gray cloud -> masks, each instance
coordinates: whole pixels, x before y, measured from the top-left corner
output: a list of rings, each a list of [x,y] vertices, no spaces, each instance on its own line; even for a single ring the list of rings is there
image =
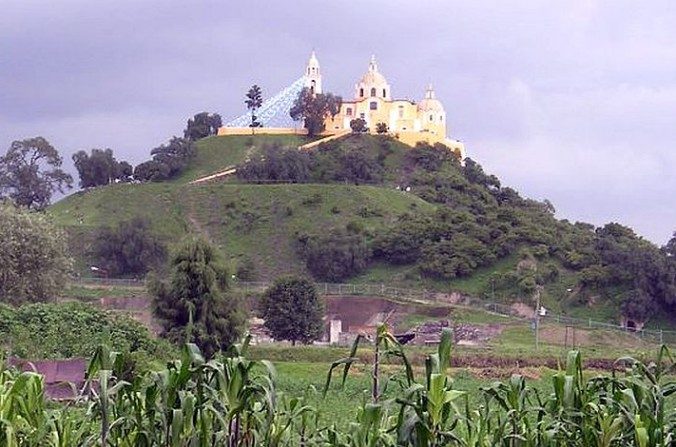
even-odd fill
[[[298,77],[312,47],[318,52],[328,90],[348,96],[373,52],[398,97],[420,98],[427,82],[433,82],[448,111],[451,136],[464,140],[471,157],[528,196],[553,200],[562,218],[600,223],[622,221],[656,243],[664,243],[676,228],[676,77],[676,28],[676,4],[666,0],[641,4],[631,1],[478,2],[442,1],[266,1],[199,2],[157,1],[63,1],[57,2],[8,0],[0,17],[0,145],[32,135],[44,135],[66,155],[83,148],[112,147],[122,157],[138,162],[147,157],[149,149],[181,132],[187,117],[200,110],[218,111],[225,117],[234,117],[243,111],[242,95],[253,82],[262,85],[266,94],[272,94]]]

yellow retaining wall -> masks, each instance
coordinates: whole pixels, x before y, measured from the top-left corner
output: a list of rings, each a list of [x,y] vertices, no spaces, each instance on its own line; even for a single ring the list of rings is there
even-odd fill
[[[220,127],[217,134],[218,136],[237,135],[251,135],[253,130],[253,135],[307,135],[307,130],[304,128],[286,128],[264,127],[253,128],[249,127]]]

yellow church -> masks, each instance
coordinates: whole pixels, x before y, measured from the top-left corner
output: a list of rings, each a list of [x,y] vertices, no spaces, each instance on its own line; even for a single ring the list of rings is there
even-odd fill
[[[378,68],[375,58],[372,56],[366,72],[355,85],[353,98],[348,100],[344,97],[338,114],[326,120],[322,139],[303,145],[300,149],[309,149],[318,145],[327,140],[342,137],[351,131],[350,121],[359,118],[363,119],[371,133],[377,133],[377,128],[380,123],[386,125],[389,134],[407,145],[414,146],[419,142],[434,144],[440,143],[452,149],[464,160],[466,151],[462,142],[447,137],[447,117],[443,105],[436,97],[432,85],[428,86],[422,99],[418,102],[407,99],[393,99],[392,88]],[[218,129],[218,135],[247,135],[253,131],[257,134],[305,134],[307,130],[291,127],[273,127],[263,118],[264,127],[252,129],[248,125],[251,115],[245,114]],[[305,87],[317,94],[322,93],[322,78],[321,67],[314,51],[313,51],[301,78],[291,86],[300,88]],[[261,114],[265,119],[265,114],[279,109],[277,98],[282,98],[286,101],[293,101],[296,97],[290,98],[286,91],[296,91],[289,87],[263,105]]]
[[[427,87],[423,99],[417,102],[407,99],[393,99],[392,90],[384,75],[380,73],[374,56],[372,56],[366,72],[355,85],[353,99],[348,100],[344,98],[338,114],[325,122],[326,133],[335,133],[351,130],[350,121],[359,118],[364,119],[370,133],[376,133],[378,123],[385,123],[390,134],[404,143],[413,146],[418,142],[441,143],[458,152],[463,159],[465,156],[464,145],[458,141],[447,138],[446,114],[442,103],[435,97],[435,93],[431,85]],[[317,93],[322,93],[322,78],[320,65],[315,53],[312,52],[305,71],[305,86]]]

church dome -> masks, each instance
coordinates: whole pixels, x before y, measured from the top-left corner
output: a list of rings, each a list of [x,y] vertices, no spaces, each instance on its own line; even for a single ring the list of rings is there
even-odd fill
[[[365,73],[359,82],[366,85],[372,85],[377,87],[380,86],[387,85],[386,78],[380,73],[376,71],[369,70],[369,71]]]
[[[391,97],[390,87],[386,79],[378,70],[377,64],[374,55],[372,57],[367,71],[356,85],[355,98],[374,97],[378,97],[389,101]]]
[[[420,112],[436,112],[443,113],[444,109],[441,102],[435,98],[435,92],[430,84],[427,88],[424,99],[419,102],[417,107]]]

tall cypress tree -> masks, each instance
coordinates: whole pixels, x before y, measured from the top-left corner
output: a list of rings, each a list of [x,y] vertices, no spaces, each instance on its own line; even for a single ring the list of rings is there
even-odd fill
[[[188,341],[198,345],[206,357],[210,357],[220,350],[225,349],[235,342],[242,334],[246,320],[246,315],[243,304],[236,296],[229,292],[228,273],[216,249],[208,242],[201,238],[194,238],[186,241],[180,246],[172,258],[170,264],[171,275],[168,283],[152,278],[149,288],[153,297],[153,310],[163,329],[163,335],[176,342]]]

